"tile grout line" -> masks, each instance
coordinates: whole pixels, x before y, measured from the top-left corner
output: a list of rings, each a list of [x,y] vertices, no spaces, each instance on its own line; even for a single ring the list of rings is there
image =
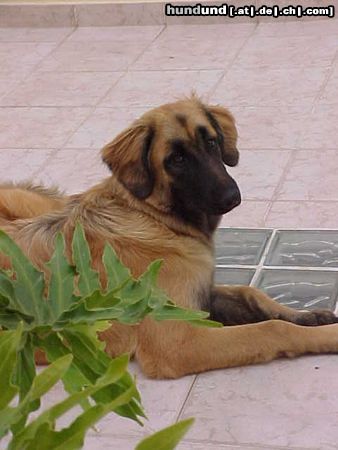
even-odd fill
[[[167,28],[167,26],[168,25],[164,24],[159,26],[161,26],[161,28],[158,33],[154,36],[141,52],[136,56],[134,60],[130,62],[127,66],[126,72],[132,71],[133,70],[129,70],[144,54],[149,48],[163,33]]]
[[[269,203],[266,211],[264,215],[264,226],[266,226],[266,223],[268,219],[268,217],[272,209],[274,202],[276,202],[277,201],[280,190],[283,184],[286,179],[287,175],[292,163],[295,154],[297,150],[298,149],[290,149],[290,154],[288,158],[285,166],[281,176],[275,188]]]
[[[32,66],[31,70],[27,72],[25,76],[18,82],[19,83],[0,98],[4,98],[9,96],[17,89],[23,86],[24,83],[29,80],[29,79],[33,74],[37,68],[45,58],[49,57],[53,52],[57,48],[75,31],[74,27],[68,27],[72,30],[67,34],[58,42],[54,42],[50,41],[51,42],[37,41],[24,41],[20,42],[12,41],[5,41],[5,43],[22,43],[27,44],[25,43],[46,44],[56,44],[54,48],[53,48],[45,55],[44,55],[42,59]],[[16,70],[8,72],[13,76],[15,76]],[[12,107],[4,105],[4,106],[0,105],[0,110],[7,107]],[[28,107],[30,106],[25,106]]]
[[[97,109],[98,109],[99,105],[103,100],[109,93],[117,84],[126,75],[131,64],[134,64],[134,60],[128,64],[126,70],[120,71],[115,71],[121,73],[121,74],[110,87],[95,103],[91,108],[91,110],[81,123],[75,128],[71,135],[67,138],[62,147],[66,147],[68,142],[71,140],[76,133]],[[166,27],[164,25],[144,49],[137,57],[136,60],[140,57],[155,40],[161,35],[163,31]]]
[[[311,108],[310,113],[312,113],[317,105],[318,105],[318,101],[319,101],[334,71],[336,65],[338,65],[338,50],[337,50],[334,56],[330,67],[328,70],[327,74],[312,103],[312,107]]]
[[[174,422],[177,423],[179,419],[180,419],[186,405],[195,384],[197,380],[198,376],[198,374],[196,374],[195,376],[194,374],[194,379],[193,379],[186,396],[179,410]]]
[[[213,96],[217,88],[227,75],[233,66],[240,53],[245,46],[249,40],[254,34],[258,26],[258,22],[255,22],[255,24],[251,31],[244,40],[242,44],[233,57],[226,68],[222,68],[222,69],[224,73],[223,74],[218,81],[209,92],[207,99],[208,97],[208,99]]]

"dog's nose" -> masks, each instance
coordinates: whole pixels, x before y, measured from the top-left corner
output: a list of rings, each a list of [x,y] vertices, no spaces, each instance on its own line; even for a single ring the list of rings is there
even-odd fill
[[[223,205],[227,207],[228,208],[232,209],[237,206],[241,203],[241,195],[239,189],[237,185],[233,185],[230,189],[227,189],[223,196],[222,201]]]

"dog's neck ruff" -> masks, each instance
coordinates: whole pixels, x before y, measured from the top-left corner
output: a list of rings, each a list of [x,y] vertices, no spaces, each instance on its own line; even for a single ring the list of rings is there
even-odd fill
[[[135,211],[144,216],[150,217],[157,225],[166,226],[172,232],[176,234],[183,235],[195,238],[209,247],[212,245],[212,239],[200,230],[184,222],[178,218],[173,216],[168,212],[163,211],[157,208],[145,200],[139,200],[130,193],[114,176],[111,176],[82,195],[81,203],[101,203],[104,208],[114,208],[121,206],[124,211],[129,210]]]

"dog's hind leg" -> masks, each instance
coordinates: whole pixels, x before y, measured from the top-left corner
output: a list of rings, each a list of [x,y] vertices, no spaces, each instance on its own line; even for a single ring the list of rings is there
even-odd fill
[[[263,292],[256,288],[244,286],[214,286],[211,291],[210,304],[210,318],[226,325],[236,325],[259,322],[272,319],[279,319],[301,325],[313,326],[330,324],[338,322],[338,318],[329,310],[299,311],[280,304],[269,297]]]

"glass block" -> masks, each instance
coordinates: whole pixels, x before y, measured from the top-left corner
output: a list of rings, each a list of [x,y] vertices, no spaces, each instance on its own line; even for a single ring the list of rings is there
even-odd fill
[[[215,251],[216,265],[234,265],[254,265],[259,263],[266,244],[273,230],[265,229],[218,229],[215,238]]]
[[[338,230],[334,231],[329,230],[299,231],[278,231],[275,235],[265,263],[267,265],[273,265],[317,267],[338,267]]]
[[[256,270],[252,269],[223,268],[217,267],[215,270],[215,284],[226,285],[224,284],[235,285],[249,285]]]
[[[298,309],[306,309],[325,308],[334,310],[338,295],[338,271],[313,271],[299,270],[277,269],[263,269],[255,283],[256,286],[264,291],[271,297],[280,303]]]

